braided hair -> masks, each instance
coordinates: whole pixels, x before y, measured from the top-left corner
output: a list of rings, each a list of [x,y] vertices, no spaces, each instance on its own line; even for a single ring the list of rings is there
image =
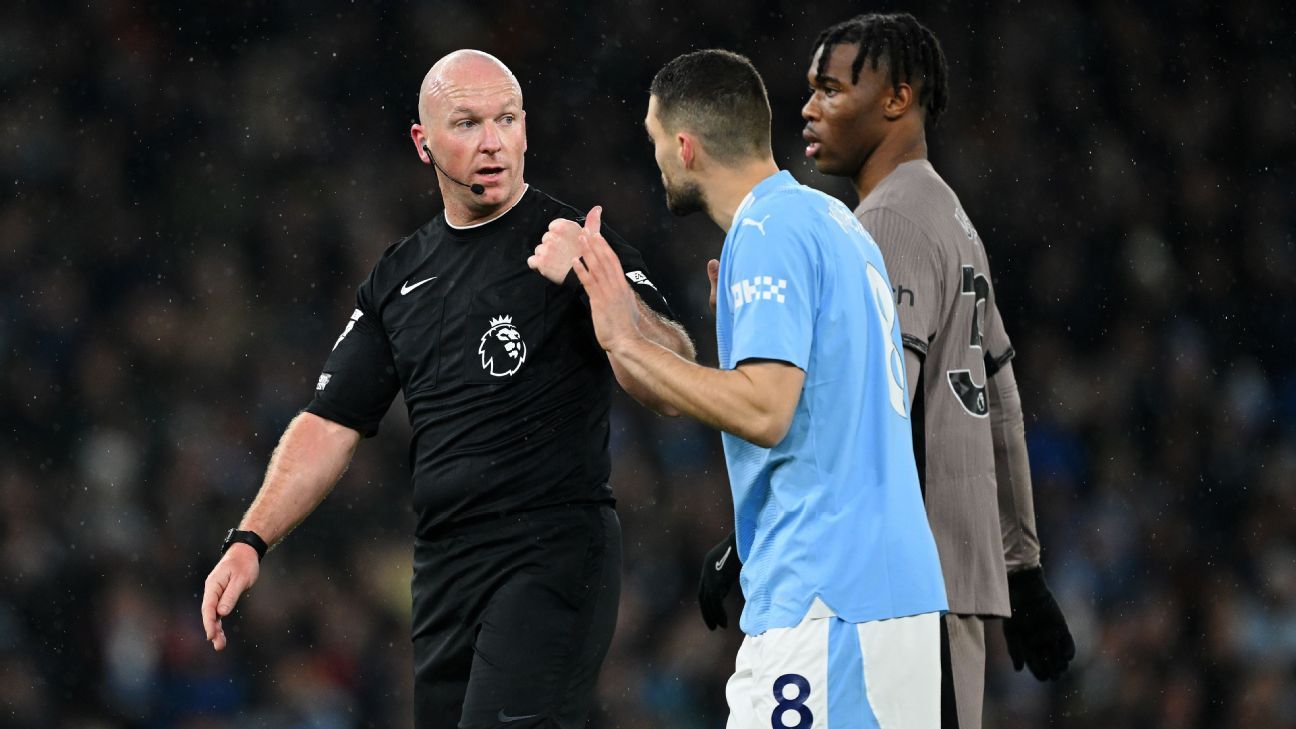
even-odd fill
[[[858,83],[860,71],[867,60],[876,72],[884,55],[889,68],[892,86],[897,89],[902,81],[916,88],[920,105],[934,126],[948,103],[948,69],[943,51],[933,32],[908,13],[883,14],[871,13],[857,16],[832,26],[820,33],[813,46],[813,52],[823,49],[816,72],[822,75],[834,46],[841,44],[858,44],[859,51],[852,65],[852,83]]]

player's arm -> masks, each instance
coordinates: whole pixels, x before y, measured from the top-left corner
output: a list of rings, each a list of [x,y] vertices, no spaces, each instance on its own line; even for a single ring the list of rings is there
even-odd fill
[[[262,487],[240,523],[238,529],[256,532],[269,545],[277,543],[319,505],[347,468],[361,436],[357,431],[304,411],[294,419],[285,431],[270,461]],[[221,620],[231,613],[242,593],[254,584],[259,574],[259,555],[250,545],[234,542],[207,577],[201,609],[206,636],[217,651],[222,650],[227,642]]]
[[[609,230],[607,234],[611,237],[621,259],[626,261],[628,256],[634,256],[633,287],[638,302],[640,329],[644,336],[689,361],[696,361],[696,352],[692,341],[681,325],[674,321],[664,300],[644,273],[638,253]],[[601,230],[601,207],[595,207],[584,221],[584,226],[569,219],[554,219],[527,264],[555,284],[564,285],[572,269],[571,262],[579,253],[579,237],[583,234],[599,234]],[[678,416],[680,411],[661,400],[614,359],[608,359],[618,382],[624,390],[642,404],[663,415]]]
[[[590,301],[591,312],[599,342],[623,371],[651,393],[652,397],[708,425],[730,433],[762,447],[772,447],[784,438],[793,418],[804,381],[804,370],[786,361],[751,357],[731,370],[714,369],[693,363],[643,334],[639,306],[625,278],[620,262],[601,234],[586,232],[581,238],[581,259],[573,264]]]
[[[691,362],[696,361],[696,352],[693,342],[681,325],[674,320],[673,315],[665,300],[646,276],[640,254],[614,234],[608,241],[620,260],[634,269],[627,271],[626,278],[635,294],[639,311],[639,330],[646,338]],[[609,356],[609,361],[619,385],[641,404],[662,415],[673,417],[680,416],[682,412],[654,394],[652,389],[639,380],[614,357]],[[583,232],[599,233],[600,209],[594,215],[586,218]]]
[[[993,437],[1000,518],[1007,567],[1009,574],[1040,566],[1040,547],[1037,535],[1028,455],[1024,434],[1024,421],[1020,396],[1010,361],[987,378],[990,415]]]
[[[1010,363],[987,377],[994,442],[1001,522],[1006,554],[1011,615],[1002,625],[1010,657],[1016,670],[1026,667],[1041,681],[1059,678],[1075,655],[1075,644],[1063,613],[1047,584],[1040,561],[1020,399]]]
[[[783,439],[789,429],[804,381],[804,372],[791,364],[779,361],[748,361],[729,371],[702,366],[686,359],[639,334],[606,342],[610,357],[656,399],[705,424],[732,434],[759,446],[770,449]]]
[[[1021,401],[1011,362],[1013,351],[996,306],[992,298],[987,304],[987,324],[985,346],[986,383],[993,442],[1000,518],[1007,570],[1011,615],[1002,623],[1008,651],[1016,671],[1026,667],[1040,680],[1056,679],[1064,672],[1075,653],[1075,645],[1064,615],[1047,585],[1041,565]]]
[[[913,404],[920,381],[923,357],[906,345],[904,352],[909,400],[909,405]]]
[[[639,312],[639,329],[645,338],[690,362],[696,362],[696,351],[693,343],[681,325],[663,316],[651,308],[636,294],[635,298]],[[619,385],[638,402],[660,414],[672,417],[680,416],[682,412],[657,395],[649,385],[637,378],[632,370],[624,366],[618,358],[609,355],[609,361]]]

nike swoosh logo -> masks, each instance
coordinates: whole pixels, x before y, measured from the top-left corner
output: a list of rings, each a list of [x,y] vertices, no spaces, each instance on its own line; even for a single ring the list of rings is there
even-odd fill
[[[411,285],[408,281],[401,287],[400,292],[402,296],[407,294],[420,286],[437,278],[438,277],[434,276],[415,283]]]
[[[725,563],[733,550],[732,545],[726,549],[726,551],[722,557],[722,558],[715,563],[715,567],[716,571],[722,570]]]
[[[509,716],[502,710],[500,710],[497,717],[500,722],[507,723],[536,717],[538,714],[515,716]]]

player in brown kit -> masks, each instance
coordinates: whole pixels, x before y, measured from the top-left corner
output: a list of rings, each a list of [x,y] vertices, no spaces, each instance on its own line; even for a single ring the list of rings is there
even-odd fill
[[[927,160],[925,126],[936,122],[948,101],[947,67],[935,34],[908,14],[868,14],[831,26],[816,39],[807,76],[811,96],[804,107],[806,151],[821,173],[852,178],[860,203],[854,212],[881,249],[896,292],[911,397],[916,459],[930,523],[938,545],[950,607],[942,628],[942,726],[974,729],[981,727],[985,671],[985,619],[1003,617],[1009,653],[1018,671],[1025,665],[1041,680],[1058,678],[1074,655],[1074,644],[1064,618],[1042,575],[1020,398],[1011,365],[1013,351],[998,310],[984,245],[956,196]],[[700,599],[709,625],[724,614],[719,602],[736,570],[731,559],[719,569],[726,544],[719,545],[704,565]]]

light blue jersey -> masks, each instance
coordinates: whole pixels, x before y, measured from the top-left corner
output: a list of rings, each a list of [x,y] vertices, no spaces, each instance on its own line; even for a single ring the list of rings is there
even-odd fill
[[[738,208],[722,249],[717,308],[718,363],[725,370],[751,359],[789,362],[807,373],[788,435],[773,448],[765,449],[725,432],[723,442],[734,497],[738,554],[744,563],[740,581],[747,601],[740,625],[749,636],[798,625],[817,596],[841,619],[856,623],[946,610],[947,604],[938,557],[923,505],[913,453],[901,340],[891,288],[878,247],[843,203],[799,183],[787,172],[780,172],[760,182]]]

